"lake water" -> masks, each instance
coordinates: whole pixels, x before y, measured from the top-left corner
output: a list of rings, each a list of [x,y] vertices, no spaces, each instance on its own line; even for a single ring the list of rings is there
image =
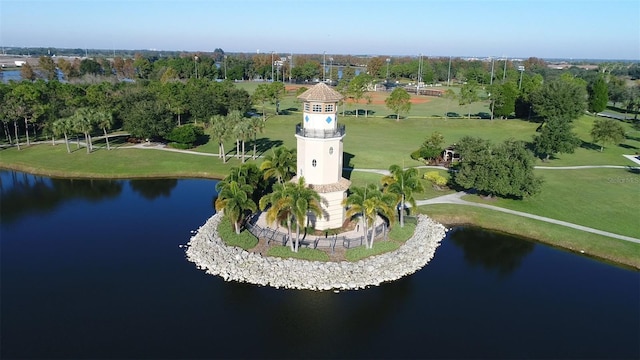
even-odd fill
[[[1,315],[0,358],[340,358],[640,358],[640,273],[517,238],[470,228],[456,228],[443,241],[430,264],[410,277],[365,290],[338,293],[284,290],[233,283],[203,273],[187,260],[180,245],[187,243],[191,232],[213,214],[214,180],[154,180],[102,181],[51,179],[2,170],[0,174]]]

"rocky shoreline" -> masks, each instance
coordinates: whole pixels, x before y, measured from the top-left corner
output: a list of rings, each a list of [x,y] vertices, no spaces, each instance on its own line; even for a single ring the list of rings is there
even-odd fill
[[[220,276],[226,281],[236,281],[277,288],[319,290],[352,290],[375,286],[412,274],[426,265],[433,257],[436,249],[446,234],[447,228],[424,215],[419,215],[414,235],[395,251],[375,256],[355,262],[323,262],[262,256],[239,248],[225,245],[216,232],[222,215],[217,213],[206,221],[191,238],[187,245],[186,256],[188,260],[195,263],[197,267],[209,274]]]

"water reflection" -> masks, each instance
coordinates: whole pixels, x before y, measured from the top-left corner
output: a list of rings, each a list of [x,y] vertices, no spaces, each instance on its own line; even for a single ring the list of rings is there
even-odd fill
[[[469,227],[461,227],[455,229],[450,236],[452,243],[461,248],[464,252],[464,258],[467,263],[474,267],[479,266],[487,270],[494,270],[501,276],[506,276],[510,274],[519,267],[526,256],[533,251],[535,245],[533,242],[494,232],[482,231]]]
[[[144,198],[149,200],[153,200],[159,197],[170,197],[172,190],[176,187],[178,183],[178,179],[148,179],[144,180],[130,180],[129,183],[132,189],[140,194]]]
[[[49,178],[11,171],[0,171],[0,197],[2,204],[0,208],[0,223],[9,224],[26,215],[43,214],[50,213],[66,202],[76,199],[86,200],[90,202],[98,202],[103,200],[117,198],[122,191],[123,182],[115,180],[89,180],[69,179]]]

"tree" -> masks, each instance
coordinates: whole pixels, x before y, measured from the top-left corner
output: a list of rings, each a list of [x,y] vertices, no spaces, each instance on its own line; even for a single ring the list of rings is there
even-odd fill
[[[227,215],[234,227],[236,234],[240,234],[241,223],[244,219],[245,211],[256,211],[257,209],[255,202],[251,199],[250,195],[254,192],[250,185],[240,183],[237,181],[226,181],[222,180],[216,185],[216,189],[218,192],[218,196],[215,202],[215,207],[217,211],[224,209],[225,215]]]
[[[521,198],[534,195],[540,190],[542,180],[533,174],[535,159],[526,148],[523,142],[511,140],[507,140],[500,144],[494,145],[487,140],[466,136],[459,141],[457,148],[461,156],[460,166],[457,172],[453,173],[453,183],[465,189],[475,189],[482,195]]]
[[[404,88],[396,87],[385,101],[386,106],[396,114],[396,121],[399,122],[400,114],[405,112],[409,112],[411,108],[411,96]]]
[[[150,139],[163,137],[171,131],[175,125],[172,118],[172,114],[160,103],[153,99],[145,99],[134,103],[122,114],[123,120],[123,129],[127,131],[134,137],[145,139]]]
[[[282,183],[276,183],[273,187],[272,192],[263,196],[259,202],[259,206],[262,211],[266,210],[266,220],[269,225],[276,221],[279,225],[285,222],[291,249],[293,252],[295,248],[292,239],[292,230],[293,208],[294,207],[293,198],[290,193],[292,188]]]
[[[264,159],[259,168],[264,171],[264,179],[275,178],[278,183],[282,184],[292,178],[292,176],[296,174],[297,160],[295,150],[290,150],[284,146],[280,146],[272,150],[270,154],[265,155]]]
[[[474,81],[469,81],[461,86],[460,92],[458,96],[459,104],[460,106],[469,105],[479,100],[477,93],[478,88],[478,84]],[[470,119],[470,108],[469,106],[468,117]]]
[[[510,82],[500,84],[496,83],[490,87],[490,95],[492,114],[492,118],[497,115],[501,118],[505,118],[514,113],[516,101],[518,95],[518,91],[514,83]]]
[[[382,215],[392,223],[394,219],[394,205],[396,198],[393,194],[384,193],[374,184],[368,184],[363,187],[351,187],[349,196],[343,201],[343,205],[347,207],[346,215],[349,219],[359,215],[362,219],[363,229],[363,235],[365,239],[371,228],[371,235],[366,244],[366,248],[372,248],[375,232],[373,228],[378,215]]]
[[[613,119],[607,118],[603,118],[601,119],[596,119],[590,132],[592,138],[595,143],[600,143],[601,145],[600,152],[602,152],[606,143],[610,143],[614,144],[622,142],[625,138],[625,132],[623,127],[619,121]]]
[[[441,155],[443,151],[444,141],[444,137],[440,132],[435,131],[428,137],[424,141],[419,149],[415,151],[411,154],[411,158],[415,160],[423,159],[427,161],[436,159]]]
[[[42,101],[42,87],[38,85],[43,81],[39,81],[35,83],[23,82],[18,83],[5,97],[5,103],[7,115],[14,120],[19,118],[24,120],[26,140],[27,146],[30,146],[29,129],[30,123],[35,123],[40,115],[44,112],[44,107]],[[18,139],[17,132],[17,124],[14,123],[16,134],[16,139]],[[18,141],[18,150],[19,148],[19,139]]]
[[[92,146],[91,133],[96,122],[96,115],[95,110],[88,108],[79,108],[71,118],[73,123],[74,130],[80,133],[83,133],[85,137],[85,144],[87,155],[92,151]]]
[[[572,131],[572,121],[583,115],[586,109],[586,86],[584,81],[561,75],[561,78],[545,83],[539,90],[532,94],[531,99],[533,111],[545,121],[538,129],[539,135],[535,135],[533,141],[533,148],[536,154],[547,160],[556,153],[572,153],[580,143],[579,139]]]
[[[65,139],[66,149],[68,153],[71,153],[69,145],[68,134],[70,132],[73,130],[73,119],[69,117],[63,118],[56,120],[53,124],[53,129],[54,135],[63,135]]]
[[[359,102],[363,97],[367,90],[368,86],[373,80],[371,76],[365,73],[361,73],[353,78],[349,83],[347,92],[351,98],[355,101],[356,105],[356,117],[358,117],[359,110],[358,107]]]
[[[608,92],[608,96],[614,107],[616,107],[618,103],[622,103],[626,96],[626,81],[619,77],[611,76],[607,84]]]
[[[534,135],[533,142],[533,149],[536,154],[546,161],[552,156],[558,153],[573,153],[575,149],[580,145],[580,140],[572,131],[572,124],[568,119],[556,118],[547,121],[539,126],[539,135]]]
[[[262,111],[263,119],[266,119],[266,104],[270,97],[269,93],[270,89],[268,84],[264,83],[259,85],[258,86],[252,96],[253,101],[262,105]]]
[[[250,118],[249,117],[250,132],[253,138],[253,157],[254,161],[257,157],[257,135],[258,133],[262,133],[263,129],[264,129],[265,123],[261,118],[254,116]]]
[[[545,82],[539,90],[532,94],[531,99],[534,113],[545,121],[559,118],[568,120],[570,122],[583,115],[586,109],[586,86],[580,80],[570,79],[562,76],[561,78]]]
[[[227,116],[227,118],[230,124],[233,124],[232,131],[236,138],[236,151],[237,157],[241,158],[241,162],[244,163],[245,161],[245,144],[250,135],[251,129],[248,119],[244,118],[240,111],[235,110],[230,112]]]
[[[407,201],[413,208],[417,207],[414,195],[413,193],[425,191],[418,175],[418,170],[415,168],[404,169],[398,165],[393,164],[389,169],[390,175],[384,176],[381,181],[384,187],[384,192],[396,195],[396,201],[395,205],[398,206],[400,222],[400,226],[404,228],[404,213]]]
[[[218,143],[219,147],[218,153],[218,157],[222,159],[223,163],[226,163],[226,155],[224,146],[224,142],[228,139],[230,130],[225,116],[219,115],[213,115],[210,120],[212,136],[215,138]]]
[[[289,193],[292,197],[291,203],[292,205],[292,214],[297,223],[296,230],[296,235],[294,248],[294,252],[298,252],[299,248],[300,232],[301,229],[305,228],[305,221],[308,221],[310,215],[317,218],[322,217],[321,198],[319,194],[314,190],[308,187],[305,183],[304,177],[300,177],[297,182],[289,182],[285,184],[285,187],[290,187],[291,189]]]
[[[52,58],[48,56],[40,56],[39,61],[39,66],[41,71],[44,78],[50,81],[57,79],[56,65]]]
[[[608,87],[603,77],[600,76],[590,83],[587,89],[588,93],[588,110],[596,116],[596,114],[606,109],[609,100],[608,95]]]
[[[112,113],[105,111],[97,111],[95,114],[96,125],[103,130],[105,141],[107,146],[107,150],[110,150],[110,146],[109,139],[107,131],[111,129],[113,125],[113,117]]]
[[[31,65],[27,62],[25,62],[21,67],[20,71],[21,77],[23,80],[27,80],[32,81],[36,79],[36,75]]]

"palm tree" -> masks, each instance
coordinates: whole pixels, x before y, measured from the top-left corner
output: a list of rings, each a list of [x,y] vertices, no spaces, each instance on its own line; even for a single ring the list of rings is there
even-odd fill
[[[394,213],[393,209],[395,204],[396,196],[392,194],[384,193],[373,184],[369,184],[364,187],[353,187],[350,194],[343,202],[347,208],[346,217],[360,216],[362,217],[364,237],[371,229],[370,237],[366,243],[366,248],[372,248],[375,236],[374,226],[378,215],[385,217],[392,223],[394,219]]]
[[[86,108],[81,108],[76,111],[72,117],[75,130],[84,134],[85,136],[85,145],[87,150],[87,154],[91,153],[92,147],[90,133],[93,127],[95,119],[95,113],[92,109]]]
[[[216,189],[218,192],[218,197],[215,202],[215,207],[217,211],[224,209],[225,214],[228,216],[234,227],[236,234],[240,234],[241,223],[247,210],[256,212],[257,208],[255,203],[250,196],[253,192],[253,189],[250,185],[237,182],[238,181],[231,181],[221,181],[216,185]]]
[[[414,209],[417,205],[414,196],[414,192],[421,192],[425,190],[418,175],[418,170],[415,168],[404,169],[398,165],[393,164],[389,167],[390,175],[384,176],[381,181],[384,187],[384,191],[388,193],[394,194],[397,196],[396,205],[399,205],[400,219],[400,226],[404,228],[404,217],[405,203],[409,202]]]
[[[53,124],[53,128],[54,136],[64,135],[67,152],[71,153],[69,145],[68,132],[73,129],[72,118],[68,117],[67,118],[63,118],[56,120]]]
[[[293,216],[297,222],[295,243],[294,248],[294,252],[298,252],[300,235],[300,229],[305,228],[305,222],[308,221],[309,216],[312,215],[318,218],[322,216],[321,199],[320,195],[314,190],[310,188],[305,184],[304,177],[300,177],[296,183],[290,182],[284,185],[291,188],[290,194],[293,197],[292,202],[292,210]]]
[[[251,125],[247,118],[241,118],[239,122],[235,124],[234,129],[233,129],[236,136],[241,142],[241,162],[244,163],[245,161],[245,148],[246,140],[250,137],[251,129]]]
[[[266,220],[268,224],[272,224],[273,222],[277,222],[277,224],[286,223],[288,238],[290,241],[290,247],[293,252],[294,250],[294,244],[292,240],[292,235],[293,203],[293,198],[291,195],[291,187],[281,183],[276,183],[273,187],[272,192],[263,196],[258,203],[261,210],[267,209],[266,214]]]
[[[290,150],[284,146],[280,146],[274,149],[273,149],[271,154],[267,154],[260,166],[260,169],[264,171],[264,179],[275,177],[278,183],[283,183],[289,180],[296,173],[297,161],[295,150]]]
[[[253,157],[254,161],[257,157],[256,155],[257,139],[257,133],[260,132],[261,134],[265,126],[265,122],[260,118],[255,116],[250,118],[249,122],[250,126],[250,131],[253,136]]]
[[[107,129],[111,129],[113,125],[113,115],[109,112],[103,111],[99,111],[94,113],[97,126],[103,129],[105,139],[107,147],[107,150],[110,150],[110,146],[107,131]]]
[[[243,131],[241,123],[243,116],[239,111],[235,110],[228,113],[226,117],[228,127],[231,129],[231,133],[236,137],[236,158],[240,158],[240,137]]]
[[[212,125],[211,129],[213,137],[218,141],[219,147],[219,152],[218,157],[222,159],[223,163],[226,163],[226,155],[224,147],[224,141],[226,141],[229,135],[229,127],[225,117],[221,115],[214,115],[210,120],[211,125]]]
[[[232,167],[229,171],[229,175],[223,180],[228,182],[235,181],[241,184],[246,184],[251,186],[253,190],[252,199],[257,202],[259,199],[254,197],[259,196],[264,192],[265,184],[262,180],[263,177],[262,172],[254,163],[245,163],[238,167]]]

